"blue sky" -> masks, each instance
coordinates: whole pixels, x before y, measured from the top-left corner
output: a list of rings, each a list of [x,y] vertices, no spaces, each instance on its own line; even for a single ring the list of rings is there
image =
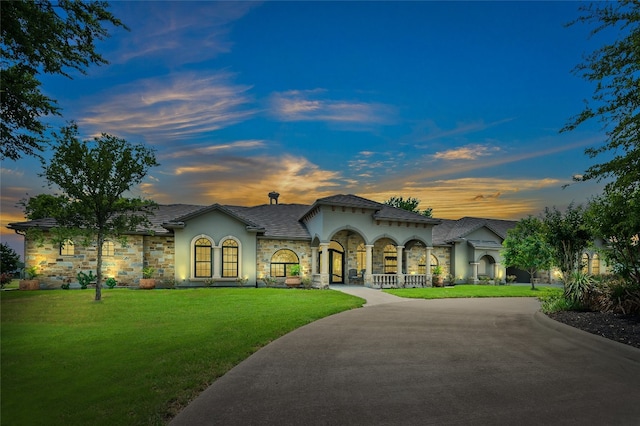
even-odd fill
[[[49,120],[54,127],[75,119],[86,138],[104,132],[155,147],[160,165],[133,194],[166,203],[258,205],[268,202],[268,192],[278,190],[281,203],[311,203],[318,198],[339,193],[351,193],[382,202],[392,196],[416,197],[439,218],[474,216],[514,219],[541,212],[545,206],[565,207],[570,201],[583,202],[600,191],[603,184],[583,183],[561,187],[594,162],[583,151],[604,141],[599,122],[589,123],[573,132],[559,133],[561,127],[583,108],[583,99],[590,98],[594,87],[570,72],[582,57],[607,40],[601,37],[589,38],[589,28],[579,25],[567,28],[563,25],[578,16],[578,2],[202,2],[112,2],[111,11],[132,29],[128,32],[117,28],[98,48],[111,64],[90,68],[87,75],[74,74],[74,80],[56,76],[43,77],[43,89],[62,106],[64,117]],[[41,167],[35,159],[2,162],[2,238],[21,252],[21,239],[5,229],[7,223],[24,219],[16,203],[28,195],[50,191],[38,175]]]

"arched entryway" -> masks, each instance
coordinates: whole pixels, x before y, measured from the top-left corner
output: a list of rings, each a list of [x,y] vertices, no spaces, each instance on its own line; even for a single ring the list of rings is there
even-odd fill
[[[329,283],[332,284],[343,284],[345,281],[345,249],[339,242],[332,240],[329,244],[327,249],[328,253],[328,261]],[[322,249],[318,258],[318,270],[322,270]]]
[[[488,255],[484,255],[479,259],[478,264],[478,277],[487,277],[491,279],[495,278],[495,265],[496,261],[492,256]]]
[[[339,243],[335,241],[331,241],[329,245],[329,270],[330,284],[340,284],[344,283],[344,269],[345,255],[343,246]]]

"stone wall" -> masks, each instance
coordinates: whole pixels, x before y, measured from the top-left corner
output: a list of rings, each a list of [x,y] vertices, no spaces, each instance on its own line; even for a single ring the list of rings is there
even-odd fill
[[[438,261],[438,265],[441,266],[443,271],[442,276],[445,277],[451,273],[451,247],[433,247],[432,254],[436,257]],[[463,274],[459,273],[460,277],[455,277],[461,279]]]
[[[133,286],[138,284],[144,266],[150,266],[155,269],[154,278],[173,280],[175,249],[173,242],[173,237],[132,235],[127,237],[127,243],[125,247],[115,240],[113,255],[103,255],[102,271],[104,280],[112,277],[116,279],[119,285],[126,285]],[[97,258],[97,248],[95,243],[86,246],[76,243],[73,250],[73,255],[61,255],[59,245],[48,242],[48,234],[44,233],[45,240],[42,244],[38,241],[26,239],[25,248],[25,266],[36,266],[42,288],[58,288],[65,283],[77,283],[77,272],[92,273],[96,274]]]
[[[155,270],[153,277],[162,281],[167,280],[173,281],[175,276],[175,241],[173,236],[144,236],[144,266],[154,268]]]
[[[271,259],[274,253],[281,249],[289,249],[295,252],[298,256],[301,268],[301,275],[304,276],[310,275],[311,271],[311,249],[309,241],[286,240],[272,239],[258,239],[257,244],[256,269],[256,276],[258,280],[266,276],[270,276],[270,269]]]

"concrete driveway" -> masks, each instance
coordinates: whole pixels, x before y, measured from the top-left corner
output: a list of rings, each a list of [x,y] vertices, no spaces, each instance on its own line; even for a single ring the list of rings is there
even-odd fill
[[[538,312],[540,302],[528,298],[416,300],[398,299],[372,289],[354,289],[352,293],[377,301],[364,307],[325,318],[296,330],[264,347],[219,379],[173,420],[170,425],[541,425],[640,425],[640,350],[583,332],[553,321]]]

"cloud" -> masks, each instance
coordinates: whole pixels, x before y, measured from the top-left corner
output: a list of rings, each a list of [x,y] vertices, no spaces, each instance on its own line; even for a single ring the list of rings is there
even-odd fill
[[[473,216],[516,220],[529,214],[534,214],[542,209],[545,201],[544,192],[550,188],[560,188],[561,181],[549,178],[537,179],[464,178],[459,179],[437,180],[418,185],[410,183],[392,189],[378,185],[372,185],[360,195],[382,202],[393,196],[409,196],[421,199],[420,210],[432,206],[435,217],[457,219],[466,216]]]
[[[190,2],[188,9],[173,2],[128,2],[120,5],[116,2],[115,6],[129,9],[120,14],[116,9],[116,16],[131,16],[136,22],[126,22],[132,29],[122,38],[121,47],[112,55],[115,63],[125,63],[136,60],[165,62],[172,67],[187,63],[200,62],[231,51],[233,44],[228,38],[232,23],[240,19],[259,4],[254,2]]]
[[[395,110],[391,106],[380,103],[372,102],[352,101],[329,99],[318,99],[327,92],[323,89],[314,89],[312,90],[294,90],[272,94],[269,101],[271,114],[281,121],[321,121],[342,124],[348,123],[369,124],[392,124],[395,120]]]
[[[457,122],[455,127],[451,129],[442,129],[432,120],[425,120],[419,123],[413,131],[410,139],[417,143],[450,138],[478,132],[513,121],[515,118],[507,118],[486,123],[483,119],[470,122]],[[432,145],[418,145],[417,148],[428,148]]]
[[[173,151],[164,153],[159,157],[161,160],[166,159],[174,159],[192,156],[199,157],[220,153],[224,151],[241,150],[247,150],[265,147],[267,142],[263,140],[242,140],[225,143],[210,145],[197,144],[181,145],[180,150]]]
[[[472,144],[457,148],[440,152],[433,155],[434,159],[447,160],[475,160],[481,157],[492,155],[502,150],[498,147],[492,147],[485,145]]]
[[[247,93],[250,87],[235,84],[231,82],[233,75],[226,72],[207,74],[185,73],[175,76],[169,76],[146,79],[115,87],[108,92],[87,100],[87,105],[83,109],[87,114],[78,120],[81,125],[111,133],[124,133],[144,136],[148,141],[155,144],[200,137],[206,133],[229,126],[251,117],[256,112],[245,107],[253,100]]]
[[[267,193],[274,190],[281,194],[280,203],[312,203],[315,199],[333,194],[340,188],[348,187],[351,183],[339,172],[324,169],[305,158],[291,155],[275,156],[234,156],[228,155],[215,158],[215,163],[191,162],[183,161],[181,167],[174,174],[162,176],[159,182],[149,182],[144,188],[145,193],[152,194],[154,200],[161,203],[186,203],[207,205],[212,203],[247,205],[263,204],[268,201]]]

